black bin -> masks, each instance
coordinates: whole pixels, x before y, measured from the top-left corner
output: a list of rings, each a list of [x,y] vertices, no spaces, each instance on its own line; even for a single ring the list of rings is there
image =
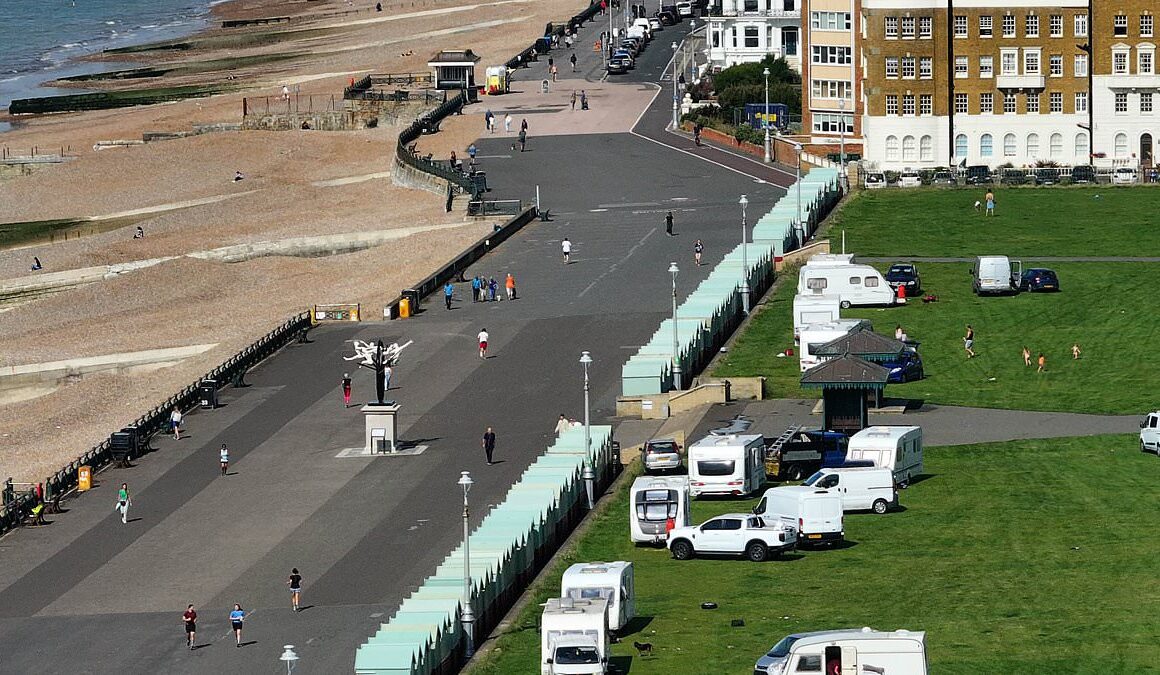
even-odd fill
[[[551,49],[551,36],[546,36],[544,37],[538,38],[535,44],[535,48],[538,54],[547,54]]]
[[[420,294],[418,290],[414,289],[406,289],[401,292],[403,297],[409,300],[410,310],[411,314],[414,315],[418,313],[420,305]]]
[[[109,444],[110,452],[117,464],[123,466],[137,454],[137,447],[136,434],[123,431],[115,432],[110,435]]]
[[[198,399],[200,407],[204,409],[213,409],[218,406],[217,393],[217,381],[212,379],[207,379],[200,382],[198,386]]]
[[[475,171],[467,175],[472,185],[472,190],[474,194],[481,194],[488,191],[487,185],[486,172],[484,171]]]

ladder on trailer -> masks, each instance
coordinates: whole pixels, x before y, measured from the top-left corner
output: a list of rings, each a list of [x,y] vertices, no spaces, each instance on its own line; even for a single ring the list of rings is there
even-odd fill
[[[771,459],[777,457],[782,447],[796,434],[801,431],[804,425],[794,425],[789,427],[769,445],[766,448],[766,457]]]

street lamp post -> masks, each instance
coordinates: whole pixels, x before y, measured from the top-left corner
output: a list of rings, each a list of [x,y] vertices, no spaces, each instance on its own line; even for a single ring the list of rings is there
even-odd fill
[[[611,4],[611,0],[606,0],[607,4],[606,4],[608,15],[608,23],[607,48],[605,51],[605,58],[606,64],[610,60],[613,53],[613,8]]]
[[[840,117],[840,165],[842,172],[842,186],[845,187],[847,176],[846,163],[846,159],[844,147],[844,140],[846,124],[845,107],[845,99],[839,99]]]
[[[688,38],[689,70],[689,76],[688,83],[692,85],[696,76],[695,71],[696,67],[695,63],[696,59],[695,43],[693,38],[696,28],[696,23],[695,19],[690,19],[690,28]]]
[[[672,275],[672,302],[673,336],[672,355],[673,391],[681,391],[681,368],[679,356],[679,346],[677,316],[677,298],[676,281],[679,270],[675,261],[672,261],[668,270]]]
[[[279,660],[285,662],[287,675],[292,675],[293,670],[299,658],[294,649],[294,645],[284,645],[284,651],[279,658]]]
[[[763,121],[764,131],[764,160],[767,164],[772,161],[771,152],[771,141],[769,127],[769,83],[770,69],[767,67],[763,69],[765,101]]]
[[[585,457],[582,475],[586,489],[588,501],[588,506],[590,510],[594,508],[594,484],[595,474],[592,466],[591,455],[590,412],[590,392],[589,367],[593,360],[588,351],[583,351],[579,361],[583,365],[584,377],[584,423],[585,445]]]
[[[675,131],[679,126],[678,103],[678,84],[677,61],[677,54],[678,44],[674,42],[670,44],[673,51],[673,71],[672,75],[673,81],[672,123],[672,127]]]
[[[461,486],[463,493],[463,529],[464,551],[464,597],[461,621],[465,638],[465,658],[471,659],[475,651],[473,631],[475,619],[471,603],[471,580],[468,495],[473,482],[468,471],[462,471],[457,484]]]
[[[747,315],[750,311],[750,290],[748,285],[749,269],[747,263],[747,230],[746,209],[748,200],[746,195],[742,195],[739,201],[742,212],[741,248],[742,256],[742,279],[740,287],[740,291],[742,297],[743,311]]]
[[[801,158],[804,147],[800,144],[795,144],[794,147],[797,159],[796,166],[796,217],[800,231],[799,247],[805,245],[806,232],[806,228],[802,220],[801,180]]]

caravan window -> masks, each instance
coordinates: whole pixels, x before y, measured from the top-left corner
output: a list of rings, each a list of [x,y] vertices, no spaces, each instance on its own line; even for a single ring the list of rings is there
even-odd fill
[[[637,518],[646,522],[662,522],[670,518],[677,518],[677,503],[661,503],[653,502],[645,504],[638,504],[636,508]]]
[[[821,655],[800,655],[794,672],[822,672]]]
[[[825,278],[808,278],[806,281],[806,285],[808,289],[816,291],[822,291],[826,289],[829,281]]]
[[[849,278],[849,284],[853,286],[857,286],[860,285],[860,277],[854,276]]]
[[[606,587],[587,587],[585,588],[573,588],[569,590],[569,596],[573,599],[584,599],[589,600],[608,599],[612,597],[613,589]]]
[[[865,287],[872,288],[878,287],[879,283],[878,277],[873,277],[867,276],[869,277],[865,277]]]
[[[698,461],[697,464],[698,473],[704,476],[728,476],[733,474],[735,469],[735,461],[731,460],[717,460],[713,461]]]

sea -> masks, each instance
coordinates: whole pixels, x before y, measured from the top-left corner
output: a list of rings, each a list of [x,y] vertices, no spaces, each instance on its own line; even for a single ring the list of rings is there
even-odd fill
[[[76,58],[110,48],[140,44],[189,35],[207,26],[213,0],[0,0],[0,108],[6,108],[13,99],[79,92],[75,89],[62,90],[43,87],[43,83],[60,77],[125,68],[127,64],[75,62]]]

